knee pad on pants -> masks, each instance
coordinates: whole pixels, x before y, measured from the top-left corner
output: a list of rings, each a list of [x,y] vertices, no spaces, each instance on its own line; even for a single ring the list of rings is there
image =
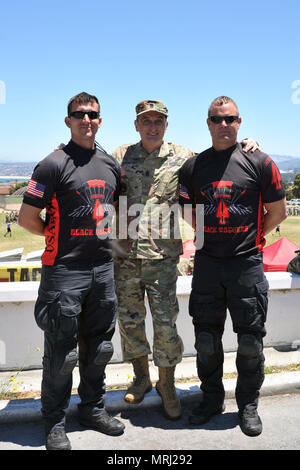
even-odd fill
[[[211,355],[215,354],[215,346],[214,337],[212,333],[204,331],[202,331],[196,334],[195,350],[200,354]]]
[[[262,351],[262,345],[255,335],[249,334],[242,334],[239,340],[238,350],[237,351],[239,354],[248,358],[255,357],[259,356]]]
[[[77,348],[73,349],[65,352],[65,353],[59,362],[61,363],[59,367],[59,374],[62,375],[66,375],[71,374],[77,363],[78,357],[77,352]]]
[[[111,341],[103,341],[97,348],[95,352],[95,355],[93,359],[93,363],[98,366],[107,364],[113,355],[114,351],[113,344]]]

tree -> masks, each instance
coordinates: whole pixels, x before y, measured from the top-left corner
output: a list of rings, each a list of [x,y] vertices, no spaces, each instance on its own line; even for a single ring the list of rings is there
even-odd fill
[[[28,185],[28,181],[24,181],[24,182],[17,183],[15,186],[10,188],[10,195],[11,195],[15,192],[22,187],[23,187]]]
[[[293,193],[295,197],[296,198],[300,198],[300,172],[299,172],[295,175],[294,184]]]

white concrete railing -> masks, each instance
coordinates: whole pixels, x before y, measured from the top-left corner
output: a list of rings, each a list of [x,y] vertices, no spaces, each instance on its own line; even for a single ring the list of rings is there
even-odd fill
[[[0,283],[0,370],[10,370],[23,368],[28,369],[42,367],[43,344],[43,333],[37,326],[35,322],[33,312],[38,290],[39,282],[6,282]],[[283,272],[271,272],[265,274],[270,284],[269,297],[269,306],[266,326],[267,334],[264,340],[264,346],[290,345],[300,340],[300,275]],[[184,344],[184,356],[192,356],[196,354],[194,347],[194,332],[191,318],[188,313],[188,305],[192,276],[179,276],[177,286],[177,294],[180,310],[177,322],[177,327]],[[223,339],[224,351],[236,351],[237,345],[236,335],[232,331],[231,315],[227,315]],[[114,348],[113,362],[122,362],[119,332],[118,327],[113,338]],[[147,302],[146,331],[151,345],[153,336],[151,316]]]

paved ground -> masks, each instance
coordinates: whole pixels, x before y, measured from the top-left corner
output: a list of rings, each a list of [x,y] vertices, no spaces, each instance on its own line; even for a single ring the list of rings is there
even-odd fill
[[[263,422],[263,433],[257,437],[248,437],[241,432],[238,422],[235,400],[231,399],[226,400],[226,409],[224,414],[214,417],[208,424],[201,426],[191,426],[188,422],[188,413],[192,406],[191,402],[183,406],[183,415],[180,420],[173,422],[166,419],[162,415],[160,406],[141,409],[125,410],[115,416],[121,419],[126,426],[125,433],[119,437],[111,437],[92,430],[85,429],[78,424],[75,416],[69,416],[66,427],[73,450],[98,450],[109,451],[103,458],[112,458],[116,455],[123,456],[122,451],[129,451],[124,455],[143,456],[141,450],[156,451],[162,455],[164,450],[175,450],[174,454],[179,455],[180,451],[203,450],[300,450],[300,394],[287,394],[275,396],[262,397],[260,401],[259,412]],[[0,450],[44,450],[44,435],[41,421],[24,423],[6,424],[0,425]]]
[[[176,386],[183,408],[182,418],[174,422],[167,420],[163,415],[161,409],[161,400],[154,388],[139,405],[130,406],[123,401],[124,391],[116,390],[109,391],[106,396],[106,405],[109,412],[123,421],[126,426],[124,435],[117,437],[110,437],[82,427],[77,422],[77,405],[79,401],[78,395],[72,395],[67,415],[67,424],[66,428],[73,450],[103,451],[96,456],[99,461],[121,465],[127,462],[121,458],[135,456],[145,460],[130,462],[130,468],[143,468],[157,464],[156,457],[162,459],[164,454],[171,452],[176,456],[183,452],[182,461],[166,461],[162,463],[168,466],[188,462],[184,459],[189,453],[195,461],[194,454],[201,450],[300,450],[300,371],[267,374],[262,388],[259,409],[264,429],[262,434],[255,438],[246,436],[241,432],[238,421],[236,404],[234,398],[235,378],[224,380],[226,395],[226,409],[224,414],[215,417],[205,426],[191,426],[188,421],[188,415],[191,407],[201,399],[202,395],[196,375],[195,358],[185,358],[176,369]],[[40,410],[41,406],[39,397],[26,400],[0,400],[0,450],[14,450],[40,451],[44,450],[44,433]],[[300,362],[300,351],[278,351],[270,347],[265,352],[267,366],[296,364]],[[109,364],[107,372],[107,384],[113,386],[119,383],[131,382],[132,367],[127,364]],[[22,391],[40,392],[41,370],[36,371],[23,371],[19,377]],[[235,370],[235,353],[227,353],[225,357],[224,372],[228,373]],[[10,379],[13,371],[0,372],[0,384]],[[150,363],[151,380],[157,381],[157,368]],[[77,368],[74,372],[74,386],[78,386],[79,376]],[[22,455],[21,459],[31,455],[30,451]]]

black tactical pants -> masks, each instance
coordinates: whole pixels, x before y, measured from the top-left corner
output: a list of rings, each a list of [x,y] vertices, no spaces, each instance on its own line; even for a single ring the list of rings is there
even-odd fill
[[[195,333],[195,346],[197,353],[197,368],[204,400],[220,405],[223,401],[225,394],[222,381],[224,356],[222,342],[227,307],[231,316],[234,332],[237,333],[238,345],[236,361],[238,376],[235,394],[239,410],[243,410],[245,406],[257,408],[259,392],[264,379],[264,366],[263,343],[262,338],[266,335],[265,325],[268,300],[267,296],[268,284],[264,274],[261,254],[222,259],[213,258],[197,251],[195,259],[194,272],[189,307],[190,314],[193,318]]]
[[[78,390],[81,401],[79,408],[79,414],[93,416],[102,411],[104,406],[105,384],[105,367],[114,353],[111,339],[115,330],[116,312],[117,307],[113,276],[113,261],[99,265],[83,266],[73,264],[71,265],[43,266],[38,297],[35,307],[35,316],[38,326],[44,330],[44,346],[42,392],[42,412],[47,431],[56,425],[64,425],[66,409],[69,403],[72,386],[72,372],[79,358],[80,384]],[[78,345],[79,356],[76,354]]]

